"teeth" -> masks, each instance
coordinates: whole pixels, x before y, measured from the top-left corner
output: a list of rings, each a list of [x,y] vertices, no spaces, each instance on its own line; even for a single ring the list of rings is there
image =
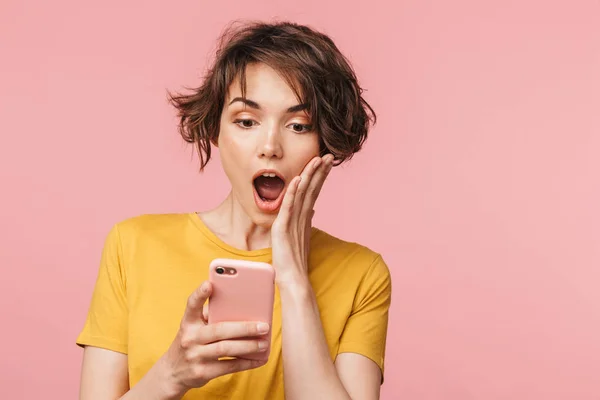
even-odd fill
[[[276,174],[274,173],[263,173],[262,176],[274,178],[272,177],[276,177]]]

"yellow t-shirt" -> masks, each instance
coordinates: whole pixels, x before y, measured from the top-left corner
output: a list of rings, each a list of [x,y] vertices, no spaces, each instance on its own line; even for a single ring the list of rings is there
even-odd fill
[[[87,319],[76,343],[81,346],[90,345],[128,354],[130,388],[134,386],[166,351],[176,336],[188,297],[208,276],[208,265],[214,258],[229,258],[271,262],[271,249],[247,251],[237,249],[220,240],[202,221],[196,213],[147,215],[128,219],[115,225],[107,237]],[[340,240],[313,227],[309,263],[309,277],[317,299],[324,331],[332,360],[340,353],[347,352],[359,353],[373,360],[383,371],[388,315],[391,296],[391,280],[388,268],[380,255],[361,245]],[[272,349],[268,363],[260,368],[220,377],[211,381],[203,387],[189,391],[183,399],[284,399],[281,323],[281,309],[278,290],[276,290],[272,331]]]

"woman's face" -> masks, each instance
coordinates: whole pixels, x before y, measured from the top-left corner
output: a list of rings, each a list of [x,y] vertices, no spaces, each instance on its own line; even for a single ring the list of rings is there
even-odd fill
[[[319,136],[311,127],[312,122],[305,111],[305,105],[299,104],[294,92],[277,72],[265,64],[250,64],[246,71],[246,100],[242,99],[240,84],[237,79],[231,85],[223,107],[220,123],[218,146],[223,167],[232,185],[233,196],[255,224],[265,227],[270,226],[276,217],[287,186],[294,177],[300,174],[307,163],[314,157],[319,155]]]

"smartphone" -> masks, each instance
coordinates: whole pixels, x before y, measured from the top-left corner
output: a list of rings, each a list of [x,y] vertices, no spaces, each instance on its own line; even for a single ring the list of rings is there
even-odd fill
[[[252,261],[228,259],[214,259],[209,265],[209,279],[213,288],[212,293],[208,301],[208,324],[230,321],[254,321],[267,323],[272,326],[275,286],[275,272],[273,267],[268,263]],[[263,339],[269,343],[267,350],[244,356],[243,358],[258,360],[268,360],[271,348],[271,328],[268,333],[261,337],[247,338],[252,340]]]

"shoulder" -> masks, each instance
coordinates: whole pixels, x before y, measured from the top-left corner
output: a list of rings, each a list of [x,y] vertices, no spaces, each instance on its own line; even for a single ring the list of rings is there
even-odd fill
[[[154,230],[176,225],[180,225],[187,222],[189,218],[189,213],[166,213],[162,214],[143,214],[127,218],[120,221],[115,224],[121,229],[153,230]]]
[[[329,270],[337,270],[342,274],[363,280],[378,280],[389,281],[391,278],[389,269],[382,254],[360,243],[342,239],[317,228],[313,228],[314,230],[311,242],[311,257],[315,257],[315,262],[319,264],[323,263],[327,265]]]
[[[169,214],[143,214],[127,218],[118,222],[113,225],[112,231],[117,232],[121,241],[129,242],[152,238],[171,237],[176,234],[180,234],[190,223],[189,213],[171,213]]]

